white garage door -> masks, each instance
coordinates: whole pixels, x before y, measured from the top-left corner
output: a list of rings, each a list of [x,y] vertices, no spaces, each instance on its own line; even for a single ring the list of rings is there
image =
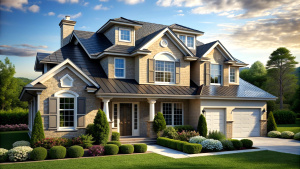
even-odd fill
[[[235,109],[233,112],[233,137],[243,137],[256,136],[260,136],[260,113],[259,109]]]
[[[225,134],[225,109],[205,109],[206,112],[205,115],[207,123],[208,132],[211,131],[215,130],[220,131]]]

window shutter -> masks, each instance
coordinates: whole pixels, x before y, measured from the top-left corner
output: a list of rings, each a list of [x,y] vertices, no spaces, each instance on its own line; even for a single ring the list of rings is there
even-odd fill
[[[176,73],[175,71],[176,77],[175,76],[176,79],[176,84],[179,84],[180,82],[180,62],[175,62],[175,69]]]
[[[154,59],[148,59],[148,73],[149,77],[148,82],[150,83],[154,83],[154,65],[155,67],[154,63]]]
[[[205,82],[206,86],[209,86],[210,84],[210,62],[206,62],[205,65],[205,70],[206,76],[205,74],[206,79],[205,77]]]
[[[77,127],[85,127],[85,122],[86,106],[86,98],[84,97],[78,97],[77,100]]]
[[[58,101],[56,100],[59,100],[55,97],[50,97],[49,100],[49,128],[52,129],[56,129],[57,127],[57,117],[58,103],[57,105]]]

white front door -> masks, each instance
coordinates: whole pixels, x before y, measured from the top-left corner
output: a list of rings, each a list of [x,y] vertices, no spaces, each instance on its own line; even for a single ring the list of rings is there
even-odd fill
[[[258,109],[235,109],[233,112],[233,137],[247,137],[260,136],[260,110]]]
[[[205,114],[207,125],[208,132],[211,131],[216,130],[221,132],[225,134],[225,109],[205,109]]]

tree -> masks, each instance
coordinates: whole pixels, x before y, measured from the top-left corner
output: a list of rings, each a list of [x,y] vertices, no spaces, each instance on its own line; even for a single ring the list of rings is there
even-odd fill
[[[201,114],[198,121],[197,131],[199,132],[200,136],[206,137],[207,135],[207,126],[206,119],[203,114]]]
[[[108,140],[109,136],[109,124],[107,120],[107,118],[104,112],[100,109],[99,109],[94,120],[94,124],[93,135],[96,144],[106,144]]]
[[[165,129],[166,127],[166,122],[162,113],[160,112],[158,112],[157,115],[155,115],[153,126],[154,131],[157,135],[159,138],[159,132]]]
[[[256,86],[261,88],[263,87],[266,80],[267,71],[264,65],[259,61],[257,61],[251,65],[250,69],[245,69],[241,71],[240,76],[242,79]]]
[[[276,50],[272,52],[267,63],[268,74],[268,78],[270,86],[272,86],[272,85],[277,89],[277,93],[279,97],[280,105],[280,109],[284,108],[283,107],[284,94],[290,90],[292,90],[291,89],[295,91],[296,84],[297,82],[297,78],[295,74],[291,73],[295,71],[295,66],[298,62],[294,61],[296,57],[291,54],[289,50],[283,47],[281,47]],[[276,81],[273,84],[272,81]]]
[[[297,113],[300,113],[300,85],[298,85],[298,87],[294,96],[293,99],[291,107],[292,110]]]
[[[42,120],[41,116],[40,111],[38,111],[35,116],[34,123],[31,136],[31,145],[33,146],[36,142],[40,141],[45,138],[44,131],[43,127]]]
[[[271,111],[268,116],[267,123],[267,132],[272,131],[277,131],[277,125],[274,118],[272,111]]]

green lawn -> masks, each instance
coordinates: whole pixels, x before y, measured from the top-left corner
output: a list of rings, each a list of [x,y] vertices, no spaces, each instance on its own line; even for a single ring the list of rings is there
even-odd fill
[[[277,130],[281,132],[286,131],[291,131],[295,133],[295,134],[299,132],[300,132],[300,118],[297,118],[296,120],[296,124],[278,124],[277,126]]]
[[[10,149],[12,148],[12,144],[16,141],[25,140],[25,141],[29,141],[28,131],[8,131],[6,132],[0,132],[0,148]]]
[[[296,155],[282,153],[269,151],[258,151],[260,152],[241,153],[237,154],[223,155],[212,156],[198,157],[179,159],[175,159],[167,157],[153,153],[145,154],[128,155],[116,156],[108,156],[91,158],[87,158],[64,160],[49,161],[29,163],[24,163],[0,165],[0,169],[61,169],[59,168],[68,169],[73,169],[80,168],[85,169],[112,168],[116,169],[121,168],[123,169],[128,168],[137,168],[150,169],[159,168],[163,169],[168,168],[234,168],[295,168],[299,169],[300,164],[299,160],[300,156]]]

